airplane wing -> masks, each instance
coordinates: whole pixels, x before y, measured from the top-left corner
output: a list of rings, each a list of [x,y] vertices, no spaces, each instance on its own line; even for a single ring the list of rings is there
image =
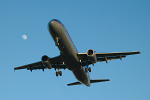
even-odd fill
[[[30,64],[18,67],[15,67],[14,70],[26,69],[32,71],[33,70],[42,69],[43,71],[45,71],[43,70],[48,68],[44,66],[42,62],[43,61],[38,61],[40,62],[37,62]],[[52,64],[52,68],[56,69],[60,68],[58,69],[66,69],[66,67],[63,63],[63,59],[62,61],[61,56],[57,56],[57,57],[50,58],[50,60]]]
[[[140,52],[138,51],[135,51],[131,52],[119,52],[105,53],[96,53],[95,52],[96,56],[98,62],[106,61],[107,64],[108,60],[113,60],[118,59],[122,60],[123,57],[124,59],[127,55],[140,54]],[[79,60],[80,58],[82,60],[81,65],[83,66],[87,66],[85,65],[89,64],[87,65],[92,64],[92,62],[88,60],[88,58],[87,53],[78,53]]]

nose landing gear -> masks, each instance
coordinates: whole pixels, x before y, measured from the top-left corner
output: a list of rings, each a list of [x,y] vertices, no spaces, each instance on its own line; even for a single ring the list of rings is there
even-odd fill
[[[61,45],[59,43],[60,38],[58,37],[56,37],[55,40],[55,45],[57,46]]]

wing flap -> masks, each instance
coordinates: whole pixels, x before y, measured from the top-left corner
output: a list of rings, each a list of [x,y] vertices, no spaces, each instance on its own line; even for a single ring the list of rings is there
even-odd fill
[[[140,54],[140,52],[138,51],[134,51],[132,52],[119,52],[105,53],[95,53],[97,58],[98,63],[99,62],[104,61],[108,62],[108,60],[110,60],[121,59],[121,61],[123,57],[124,59],[127,55]],[[88,59],[87,54],[88,53],[78,53],[78,58],[82,61],[81,64],[83,66],[89,65],[92,64],[90,60]]]
[[[121,59],[127,57],[125,56],[113,56],[111,57],[112,56],[109,57],[104,58],[106,57],[99,57],[97,59],[98,62],[105,61],[106,61],[106,59],[107,58],[107,60],[113,60],[119,59],[123,60]]]
[[[118,52],[106,53],[96,53],[97,58],[98,57],[110,56],[114,56],[125,55],[123,56],[127,55],[140,54],[140,52],[138,51],[135,51],[131,52]]]
[[[45,69],[47,68],[43,65],[42,61],[38,61],[40,62],[37,62],[30,64],[18,67],[15,67],[14,70],[24,69],[31,70],[31,71],[34,70],[39,69],[43,69],[44,72],[44,68]],[[62,69],[66,69],[66,67],[63,63],[63,61],[60,55],[52,58],[50,58],[50,59],[52,63],[52,68],[59,69],[57,68]]]
[[[42,66],[43,65],[41,61],[34,63],[22,66],[18,67],[15,67],[14,70],[24,69],[35,66]]]

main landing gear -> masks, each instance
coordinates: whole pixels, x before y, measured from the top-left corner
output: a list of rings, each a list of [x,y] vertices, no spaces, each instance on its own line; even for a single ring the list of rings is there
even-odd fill
[[[86,74],[88,71],[91,72],[91,68],[89,67],[90,68],[85,68]]]
[[[60,70],[59,72],[59,68],[57,73],[56,71],[56,75],[58,78],[58,75],[62,76],[62,72]]]

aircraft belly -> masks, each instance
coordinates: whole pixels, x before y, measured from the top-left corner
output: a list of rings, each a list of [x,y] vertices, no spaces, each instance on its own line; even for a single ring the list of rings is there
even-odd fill
[[[62,57],[64,61],[65,64],[69,70],[74,70],[82,68],[81,67],[80,63],[73,57],[64,55],[62,55]]]
[[[80,64],[79,60],[77,56],[78,53],[69,35],[64,26],[60,25],[57,25],[60,23],[56,23],[54,22],[50,24],[50,33],[53,38],[56,44],[56,38],[59,38],[59,45],[56,46],[59,48],[60,52],[65,64],[69,70],[73,71],[74,74],[77,79],[81,82],[85,84],[88,83],[88,77]]]
[[[73,70],[79,68],[81,68],[77,55],[77,51],[71,39],[70,38],[70,37],[64,27],[60,26],[56,28],[58,29],[56,30],[51,30],[50,34],[51,34],[55,42],[56,42],[55,39],[57,36],[59,39],[59,45],[57,46],[59,49],[65,64],[69,70]]]
[[[83,84],[87,85],[85,86],[90,86],[90,79],[89,74],[85,72],[84,68],[79,68],[81,69],[74,70],[72,71],[77,80]]]
[[[64,33],[60,35],[60,44],[59,48],[63,50],[60,50],[63,52],[61,53],[65,53],[64,54],[69,56],[73,56],[77,55],[77,52],[70,38],[66,32],[64,32]]]
[[[61,53],[61,54],[69,56],[73,56],[76,57],[76,61],[77,59],[77,51],[71,39],[70,38],[70,37],[67,32],[65,28],[64,27],[60,25],[61,26],[54,25],[56,26],[52,26],[54,27],[50,29],[50,33],[52,37],[56,44],[56,38],[59,38],[59,43],[58,47]]]

